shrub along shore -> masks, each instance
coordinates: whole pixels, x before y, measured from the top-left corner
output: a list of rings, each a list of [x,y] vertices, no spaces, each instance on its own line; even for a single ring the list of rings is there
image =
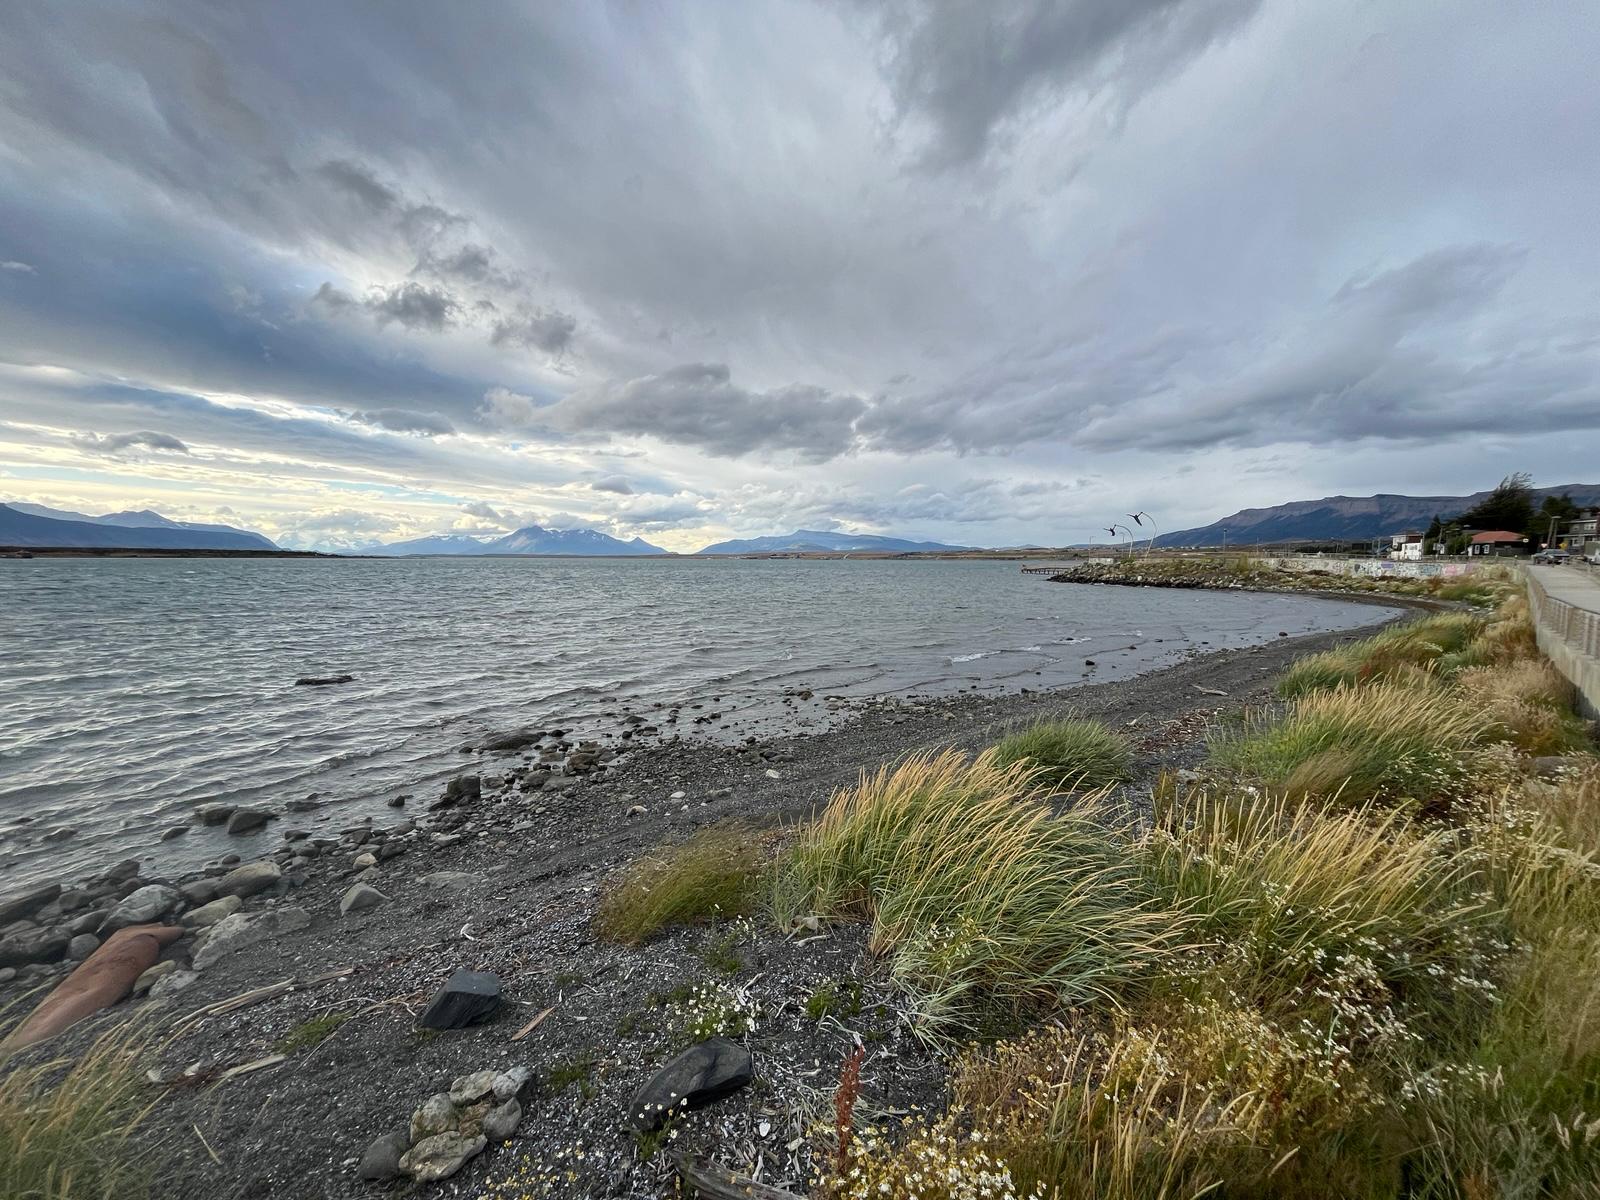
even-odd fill
[[[227,1195],[253,1177],[255,1194],[380,1195],[351,1166],[368,1140],[423,1099],[429,1080],[517,1057],[538,1071],[522,1130],[441,1186],[486,1196],[668,1194],[679,1146],[731,1167],[730,1194],[899,1198],[1461,1197],[1591,1197],[1600,1170],[1600,764],[1565,682],[1538,656],[1514,577],[1474,575],[1473,610],[1433,614],[1283,665],[1248,711],[1221,704],[1206,730],[1175,702],[1160,725],[1055,712],[943,749],[930,721],[915,751],[826,792],[809,819],[774,823],[757,801],[598,875],[488,883],[503,906],[450,908],[434,883],[409,910],[406,876],[391,876],[392,903],[317,940],[284,944],[296,962],[363,964],[350,979],[252,1009],[204,1045],[216,1068],[276,1051],[289,1060],[206,1093],[149,1093],[145,1066],[194,1061],[194,1043],[158,1044],[109,1023],[86,1028],[72,1053],[0,1070],[0,1196]],[[754,1049],[756,1085],[644,1135],[618,1129],[637,1084],[686,1045],[718,1035]],[[425,940],[503,971],[526,1009],[503,1027],[422,1039],[407,1008],[428,994],[403,950]],[[328,1144],[326,1174],[228,1175],[262,1140],[219,1141],[218,1113],[294,1118],[267,1140]],[[310,1100],[324,1077],[347,1087],[332,1136]],[[1199,737],[1193,747],[1154,771],[1152,747]],[[639,764],[660,785],[674,758]],[[1228,686],[1242,692],[1252,656],[1243,655]],[[539,966],[519,985],[502,960]],[[268,981],[239,969],[228,990]]]

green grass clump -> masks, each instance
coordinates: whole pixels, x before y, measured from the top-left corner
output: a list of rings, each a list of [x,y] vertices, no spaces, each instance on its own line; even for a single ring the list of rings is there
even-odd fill
[[[1072,718],[1037,723],[1000,741],[990,751],[999,767],[1021,763],[1036,771],[1040,778],[1063,788],[1098,787],[1130,778],[1131,750],[1126,740],[1098,721]]]
[[[808,914],[870,922],[869,951],[888,959],[891,972],[913,996],[924,1031],[938,1038],[992,1027],[1037,1004],[1077,1004],[1112,995],[1135,980],[1180,922],[1145,909],[1139,876],[1110,831],[1112,823],[1100,796],[1090,795],[1066,813],[1056,813],[1021,763],[1005,768],[986,756],[973,763],[955,752],[917,756],[835,793],[820,818],[803,832],[779,866],[774,905],[781,921]]]
[[[586,1049],[553,1065],[547,1074],[546,1081],[551,1095],[559,1095],[575,1085],[579,1087],[581,1096],[586,1100],[594,1094],[593,1076],[596,1062],[595,1052]]]
[[[1485,621],[1469,614],[1443,613],[1392,628],[1380,633],[1297,661],[1278,684],[1279,693],[1288,699],[1318,690],[1389,679],[1414,677],[1416,671],[1436,670],[1440,662],[1460,653],[1484,632]]]
[[[671,924],[686,924],[744,914],[752,908],[768,855],[758,834],[739,824],[719,824],[702,829],[685,842],[635,861],[624,870],[602,898],[594,925],[602,937],[635,946]]]
[[[1357,804],[1372,800],[1426,803],[1459,788],[1468,772],[1464,752],[1489,740],[1495,725],[1490,716],[1454,693],[1389,682],[1307,693],[1292,702],[1285,714],[1267,711],[1249,715],[1241,731],[1219,732],[1210,746],[1214,765],[1260,781],[1272,791],[1297,798],[1338,796],[1344,802]]]
[[[818,984],[807,997],[805,1008],[806,1014],[812,1021],[819,1021],[830,1015],[855,1016],[862,1010],[862,989],[859,982],[852,979],[841,985],[831,980],[825,980]]]
[[[350,1013],[331,1012],[309,1019],[294,1028],[279,1041],[275,1048],[278,1053],[291,1054],[303,1049],[313,1048],[328,1038],[349,1018]]]
[[[152,1104],[140,1063],[144,1046],[139,1036],[123,1026],[103,1034],[77,1057],[23,1065],[0,1057],[0,1196],[44,1200],[138,1200],[151,1194],[153,1168],[140,1143],[139,1133]]]

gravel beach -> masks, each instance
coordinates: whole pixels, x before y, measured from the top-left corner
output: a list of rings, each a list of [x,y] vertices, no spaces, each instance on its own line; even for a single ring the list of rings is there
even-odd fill
[[[914,1034],[854,928],[786,935],[758,919],[679,931],[632,949],[597,940],[589,927],[600,891],[613,870],[704,825],[733,818],[771,827],[803,819],[860,773],[924,748],[980,749],[1021,724],[1067,712],[1099,718],[1130,736],[1137,750],[1137,793],[1161,770],[1198,763],[1209,724],[1269,697],[1272,682],[1291,660],[1369,631],[1282,638],[1253,649],[1212,653],[1133,679],[1047,692],[868,702],[828,731],[735,745],[690,739],[653,743],[640,716],[622,754],[545,737],[515,751],[462,754],[463,783],[447,796],[415,795],[388,821],[311,835],[286,811],[240,842],[243,864],[261,860],[260,880],[229,887],[243,902],[199,954],[187,937],[163,955],[177,965],[148,998],[121,1003],[27,1055],[75,1054],[108,1027],[133,1016],[154,1038],[154,1107],[139,1137],[159,1175],[158,1196],[320,1198],[407,1194],[417,1185],[364,1182],[359,1167],[375,1138],[405,1125],[422,1102],[473,1072],[529,1068],[517,1100],[521,1122],[428,1192],[444,1196],[654,1196],[671,1194],[670,1148],[704,1153],[769,1185],[805,1192],[808,1126],[826,1114],[841,1062],[858,1038],[866,1048],[864,1105],[888,1115],[938,1101],[945,1066]],[[673,1035],[695,985],[713,985],[752,1009],[753,1084],[674,1123],[669,1136],[640,1139],[627,1125],[628,1106],[639,1086],[678,1049]],[[73,890],[19,921],[47,933],[75,915],[62,906],[111,904],[152,883],[185,889],[166,920],[237,876],[220,863],[203,876],[166,880],[133,877]],[[453,1031],[419,1029],[418,1015],[458,968],[495,974],[504,999],[490,1021]],[[67,970],[67,965],[24,967],[0,987],[11,1019]],[[820,992],[843,998],[824,1015],[812,999]],[[348,897],[358,879],[374,892],[352,905]]]

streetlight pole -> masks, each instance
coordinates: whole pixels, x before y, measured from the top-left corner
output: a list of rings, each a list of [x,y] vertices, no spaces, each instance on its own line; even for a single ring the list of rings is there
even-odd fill
[[[1128,514],[1141,528],[1145,521],[1148,521],[1151,527],[1151,534],[1147,544],[1147,555],[1152,554],[1154,539],[1157,535],[1156,524],[1150,514],[1141,510],[1140,512]]]

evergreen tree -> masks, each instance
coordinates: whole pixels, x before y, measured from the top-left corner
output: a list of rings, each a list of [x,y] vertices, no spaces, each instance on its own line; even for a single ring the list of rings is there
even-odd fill
[[[1516,472],[1505,477],[1487,497],[1459,516],[1458,521],[1463,527],[1480,531],[1502,530],[1527,534],[1535,524],[1535,512],[1532,500],[1531,475],[1525,472]]]

